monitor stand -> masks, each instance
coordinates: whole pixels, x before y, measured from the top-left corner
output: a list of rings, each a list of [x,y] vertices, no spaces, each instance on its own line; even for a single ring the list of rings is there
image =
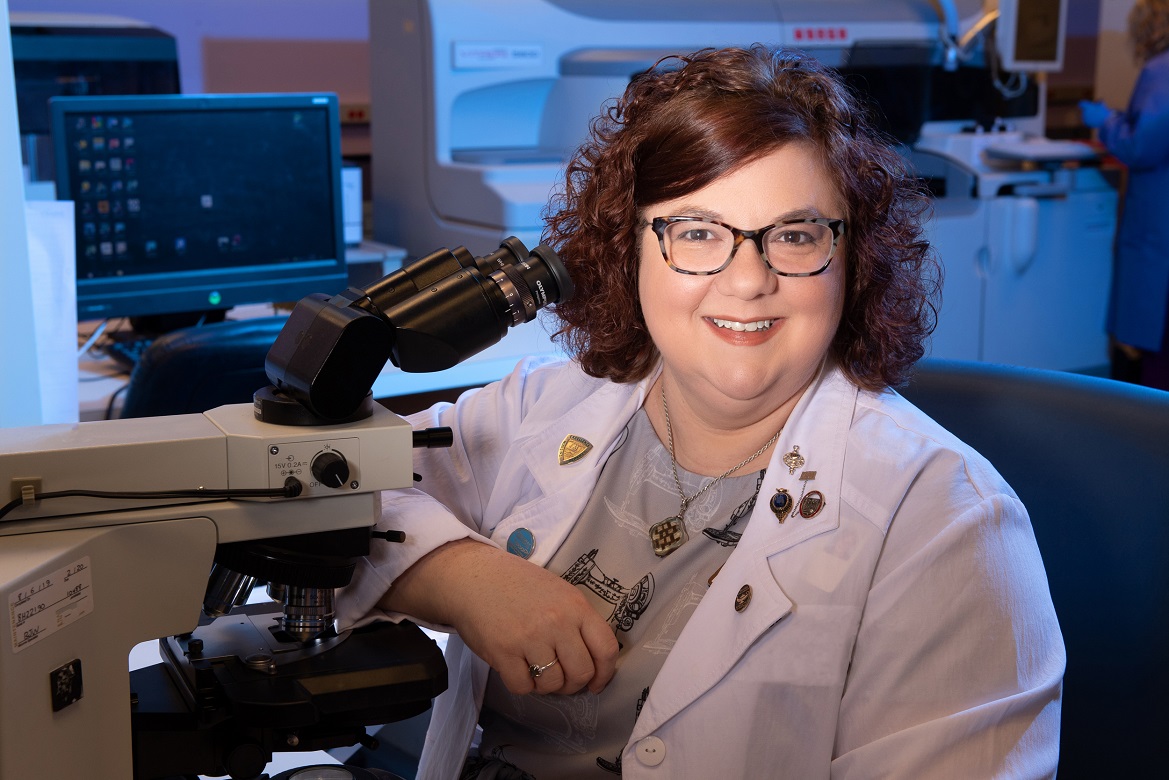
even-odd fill
[[[204,311],[178,312],[161,314],[133,316],[129,318],[132,332],[140,338],[153,338],[175,330],[193,326],[220,322],[224,321],[227,312],[225,308]]]

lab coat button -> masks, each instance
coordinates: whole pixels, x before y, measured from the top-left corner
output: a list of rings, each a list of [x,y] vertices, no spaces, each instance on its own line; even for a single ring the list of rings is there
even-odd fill
[[[639,762],[646,766],[656,766],[664,761],[666,751],[664,742],[660,738],[653,736],[642,739],[637,743],[636,754]]]
[[[750,585],[743,585],[739,590],[735,599],[735,610],[738,612],[742,612],[746,609],[750,602],[752,594],[752,590]]]

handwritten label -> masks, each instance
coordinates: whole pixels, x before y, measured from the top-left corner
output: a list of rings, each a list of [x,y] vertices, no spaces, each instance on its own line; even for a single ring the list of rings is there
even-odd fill
[[[67,566],[28,582],[25,586],[9,594],[10,624],[14,653],[26,648],[93,611],[93,594],[90,558],[86,556]]]

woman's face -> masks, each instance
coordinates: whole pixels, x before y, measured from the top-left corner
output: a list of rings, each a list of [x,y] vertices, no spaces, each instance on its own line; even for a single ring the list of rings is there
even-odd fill
[[[663,357],[666,380],[683,391],[689,403],[734,415],[753,407],[762,416],[795,401],[816,375],[841,320],[845,288],[846,254],[841,244],[826,271],[812,277],[781,277],[771,272],[752,241],[741,242],[730,265],[714,276],[696,276],[677,273],[664,261],[656,233],[647,225],[641,235],[639,295],[649,332]],[[691,194],[648,207],[642,215],[647,222],[658,216],[700,216],[749,231],[791,218],[845,218],[844,203],[809,145],[789,143]]]

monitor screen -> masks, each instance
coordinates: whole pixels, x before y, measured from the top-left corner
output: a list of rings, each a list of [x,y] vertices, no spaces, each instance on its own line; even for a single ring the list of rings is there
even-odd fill
[[[1004,70],[1016,72],[1049,72],[1062,70],[1067,18],[1067,0],[1000,0],[999,5],[999,17],[996,23],[996,45]]]
[[[241,304],[294,301],[312,292],[334,293],[346,287],[341,190],[340,125],[337,98],[331,94],[258,94],[250,95],[201,95],[58,97],[50,100],[58,198],[75,201],[77,299],[79,320],[222,311]]]

